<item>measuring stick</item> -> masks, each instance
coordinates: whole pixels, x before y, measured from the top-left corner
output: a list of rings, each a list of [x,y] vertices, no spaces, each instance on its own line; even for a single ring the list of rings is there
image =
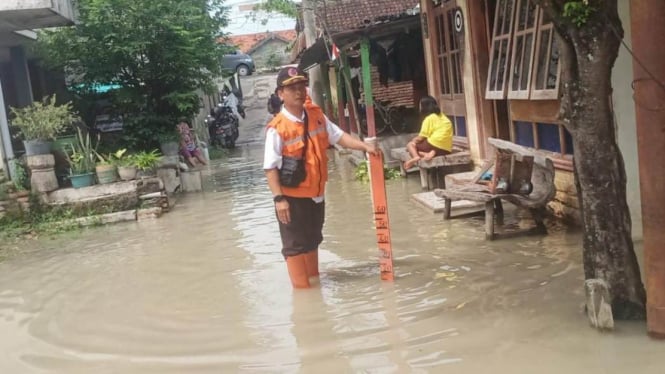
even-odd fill
[[[369,154],[369,172],[374,220],[378,247],[380,252],[379,257],[380,275],[382,280],[386,281],[390,281],[394,280],[392,247],[391,241],[385,184],[383,166],[383,154],[373,155]],[[376,138],[366,138],[364,142],[376,144]]]
[[[370,179],[370,183],[374,214],[374,225],[376,229],[377,242],[380,252],[379,259],[381,279],[386,281],[390,281],[394,280],[392,247],[391,242],[384,175],[383,160],[383,154],[378,155],[368,155],[369,161],[368,167]],[[372,144],[378,147],[375,122],[370,63],[369,54],[370,50],[369,39],[365,36],[361,41],[361,55],[363,86],[366,108],[366,118],[369,138],[365,138],[365,142]]]

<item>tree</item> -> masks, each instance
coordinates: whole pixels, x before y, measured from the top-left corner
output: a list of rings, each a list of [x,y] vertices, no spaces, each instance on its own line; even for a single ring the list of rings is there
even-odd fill
[[[560,115],[565,127],[572,134],[574,150],[575,181],[581,205],[584,232],[583,249],[585,279],[602,279],[608,284],[614,319],[643,319],[645,315],[646,296],[631,238],[631,220],[626,198],[626,179],[624,163],[617,143],[610,99],[612,94],[611,74],[623,36],[623,31],[617,8],[617,0],[534,0],[552,20],[559,37],[562,91]]]
[[[256,6],[256,11],[262,10],[271,13],[273,12],[283,14],[292,18],[297,18],[299,14],[298,13],[298,5],[292,0],[265,0],[260,3]]]
[[[272,49],[268,55],[266,59],[266,67],[267,67],[272,71],[276,71],[279,66],[283,64],[283,60],[280,54],[274,49]]]
[[[189,118],[199,110],[198,89],[211,89],[214,77],[220,73],[219,59],[224,47],[215,42],[227,22],[223,0],[159,0],[77,0],[80,23],[73,27],[44,32],[39,38],[38,51],[49,65],[56,67],[64,67],[75,87],[90,87],[96,84],[115,84],[121,87],[112,93],[111,98],[116,107],[125,115],[124,128],[127,139],[134,147],[145,148],[154,146],[156,135],[173,128],[175,121],[182,117]]]

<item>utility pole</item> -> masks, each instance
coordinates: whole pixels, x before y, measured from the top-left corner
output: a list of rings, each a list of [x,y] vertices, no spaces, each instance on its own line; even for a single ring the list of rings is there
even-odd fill
[[[317,36],[315,12],[317,4],[317,0],[302,0],[304,29],[306,44],[307,48],[311,47],[316,41]],[[316,104],[323,108],[324,108],[323,92],[325,91],[320,66],[316,66],[308,71],[309,75],[309,82],[312,100]]]
[[[631,0],[630,5],[633,50],[636,58],[633,62],[634,80],[634,97],[636,114],[637,136],[643,221],[644,268],[646,279],[647,305],[647,333],[654,338],[665,339],[665,290],[662,286],[665,282],[665,253],[663,249],[665,234],[661,224],[665,216],[661,206],[665,200],[665,178],[662,171],[662,150],[665,143],[665,113],[662,109],[663,85],[665,78],[665,66],[661,63],[665,57],[665,51],[661,48],[652,48],[660,42],[665,32],[665,26],[662,21],[665,16],[665,4],[657,0]]]

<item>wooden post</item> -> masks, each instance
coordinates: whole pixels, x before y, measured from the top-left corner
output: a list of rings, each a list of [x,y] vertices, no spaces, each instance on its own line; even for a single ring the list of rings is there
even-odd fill
[[[424,192],[429,190],[429,182],[427,169],[421,168],[419,168],[419,173],[421,184],[421,188]]]
[[[452,200],[448,198],[444,198],[444,208],[443,219],[445,220],[449,220],[451,217],[451,208]]]
[[[494,201],[491,200],[485,203],[485,232],[486,240],[494,240]]]
[[[371,66],[369,56],[369,39],[365,36],[361,42],[361,61],[362,67],[363,89],[366,107],[366,117],[369,137],[376,137],[376,130],[374,110],[374,106],[371,76]]]
[[[345,84],[341,67],[336,69],[337,91],[337,103],[338,117],[337,124],[346,132],[350,132],[350,128],[349,124],[346,119],[343,100],[342,101],[343,96],[347,96],[348,101],[348,95],[344,95],[344,88]]]
[[[350,132],[355,134],[361,137],[359,127],[357,120],[357,116],[355,115],[356,109],[355,111],[355,106],[350,103],[347,103],[347,108],[349,115],[349,122],[348,120]]]
[[[326,114],[329,118],[333,118],[332,93],[330,85],[330,81],[329,68],[326,62],[323,64],[319,65],[321,69],[321,75],[323,88],[323,92],[324,106],[322,106]]]
[[[347,55],[343,52],[341,52],[341,58],[343,62],[343,67],[341,71],[344,82],[344,86],[346,90],[348,101],[347,106],[348,106],[350,122],[349,126],[352,131],[362,138],[362,135],[359,126],[359,121],[358,123],[359,116],[357,112],[357,99],[353,94],[351,82],[351,78]]]
[[[665,231],[662,227],[665,217],[665,175],[663,171],[663,148],[665,144],[665,112],[662,108],[665,95],[662,85],[665,80],[665,49],[654,46],[662,45],[662,39],[665,34],[665,3],[661,0],[631,0],[630,5],[633,50],[636,58],[641,64],[633,59],[634,82],[634,99],[635,103],[641,199],[643,226],[644,267],[646,282],[647,304],[647,331],[649,335],[656,338],[665,339],[665,263],[665,251],[663,247],[665,240]]]
[[[380,252],[380,256],[379,260],[381,279],[388,281],[394,281],[392,246],[390,234],[389,222],[383,165],[383,159],[382,155],[369,155],[369,171],[371,186],[371,192],[373,204],[377,241]],[[363,76],[363,85],[367,114],[366,114],[369,138],[365,141],[372,142],[378,147],[378,142],[375,129],[373,99],[370,69],[369,50],[369,41],[367,37],[364,37],[361,42],[361,53]]]

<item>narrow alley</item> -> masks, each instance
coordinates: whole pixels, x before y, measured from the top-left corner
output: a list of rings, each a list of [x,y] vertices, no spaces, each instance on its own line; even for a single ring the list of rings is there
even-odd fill
[[[22,243],[21,249],[0,264],[0,373],[220,373],[240,372],[303,373],[487,373],[662,373],[665,362],[662,344],[647,339],[643,322],[619,323],[614,333],[604,335],[590,328],[582,308],[584,302],[580,234],[560,224],[551,222],[549,235],[485,242],[482,217],[445,221],[413,204],[408,197],[421,189],[417,178],[387,181],[396,273],[395,283],[380,282],[368,184],[353,180],[353,166],[344,159],[335,160],[328,188],[320,284],[309,290],[292,291],[280,249],[279,235],[270,194],[262,169],[262,133],[266,118],[265,101],[274,83],[271,76],[254,76],[245,81],[250,87],[245,92],[249,117],[241,123],[239,147],[204,171],[204,193],[180,196],[176,208],[158,220],[108,226]]]

